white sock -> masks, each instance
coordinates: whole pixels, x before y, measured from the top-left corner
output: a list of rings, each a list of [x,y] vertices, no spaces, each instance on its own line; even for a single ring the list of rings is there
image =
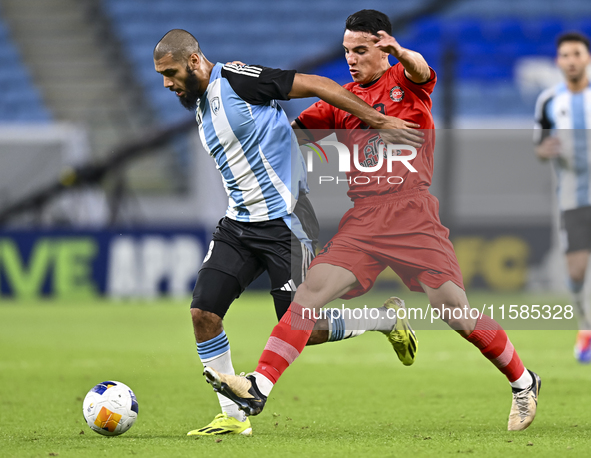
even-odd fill
[[[268,397],[274,385],[266,376],[255,371],[252,374],[256,380],[256,384],[259,390],[264,396]]]
[[[337,341],[358,336],[362,334],[366,331],[378,331],[388,333],[392,330],[396,323],[397,317],[394,309],[387,309],[386,307],[374,308],[370,308],[366,307],[353,309],[341,308],[326,309],[326,315],[328,322],[328,341]]]
[[[224,330],[222,333],[207,342],[197,343],[197,347],[200,358],[204,366],[210,367],[221,373],[234,375],[235,373],[231,359],[231,353],[229,344]],[[246,420],[246,416],[233,401],[217,392],[219,402],[222,412],[226,413],[228,416],[233,417],[242,422]]]
[[[510,382],[512,388],[520,389],[524,389],[529,387],[533,384],[533,379],[531,375],[527,369],[524,369],[524,371],[522,375],[518,379],[513,382]]]

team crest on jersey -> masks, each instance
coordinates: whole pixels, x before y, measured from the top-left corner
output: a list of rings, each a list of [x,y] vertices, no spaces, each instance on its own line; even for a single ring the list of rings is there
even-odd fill
[[[399,86],[394,86],[390,91],[390,96],[391,100],[395,102],[399,102],[403,100],[405,94],[404,93],[403,89]]]
[[[211,102],[211,106],[213,114],[215,115],[219,112],[220,106],[220,102],[219,97],[214,97]]]

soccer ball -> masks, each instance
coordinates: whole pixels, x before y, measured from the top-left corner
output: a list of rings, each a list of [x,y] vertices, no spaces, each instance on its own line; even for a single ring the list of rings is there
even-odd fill
[[[86,396],[83,402],[83,415],[89,427],[94,431],[102,435],[109,436],[116,436],[125,433],[135,423],[138,413],[138,402],[132,390],[126,385],[122,383],[114,381],[104,381],[91,389]]]

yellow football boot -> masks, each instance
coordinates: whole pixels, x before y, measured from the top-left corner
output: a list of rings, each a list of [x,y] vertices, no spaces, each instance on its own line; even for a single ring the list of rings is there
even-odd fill
[[[251,424],[248,418],[243,422],[241,422],[233,417],[229,417],[226,413],[221,413],[216,415],[212,422],[206,426],[202,428],[188,432],[188,436],[196,435],[201,436],[210,436],[230,434],[238,434],[248,436],[252,436],[252,429]]]
[[[389,341],[392,345],[400,360],[404,365],[409,366],[414,363],[418,349],[418,341],[415,334],[410,325],[406,311],[398,312],[405,309],[404,301],[396,297],[390,297],[384,304],[384,308],[396,310],[397,319],[396,324],[390,333],[386,334]]]

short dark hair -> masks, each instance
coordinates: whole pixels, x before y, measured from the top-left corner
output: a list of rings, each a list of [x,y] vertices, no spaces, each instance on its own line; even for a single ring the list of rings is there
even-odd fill
[[[583,43],[586,47],[589,52],[591,50],[591,46],[589,38],[585,35],[579,32],[573,31],[561,34],[557,39],[556,42],[557,49],[565,42],[578,42]]]
[[[392,33],[392,26],[388,16],[378,11],[369,9],[365,9],[350,15],[347,19],[345,25],[345,30],[364,32],[370,33],[376,36],[378,31],[382,30],[391,35]]]
[[[178,62],[187,62],[188,58],[191,54],[196,53],[203,57],[203,55],[198,42],[192,34],[182,29],[172,29],[163,36],[154,49],[153,54],[154,60],[157,61],[166,55],[171,54],[173,59]]]

